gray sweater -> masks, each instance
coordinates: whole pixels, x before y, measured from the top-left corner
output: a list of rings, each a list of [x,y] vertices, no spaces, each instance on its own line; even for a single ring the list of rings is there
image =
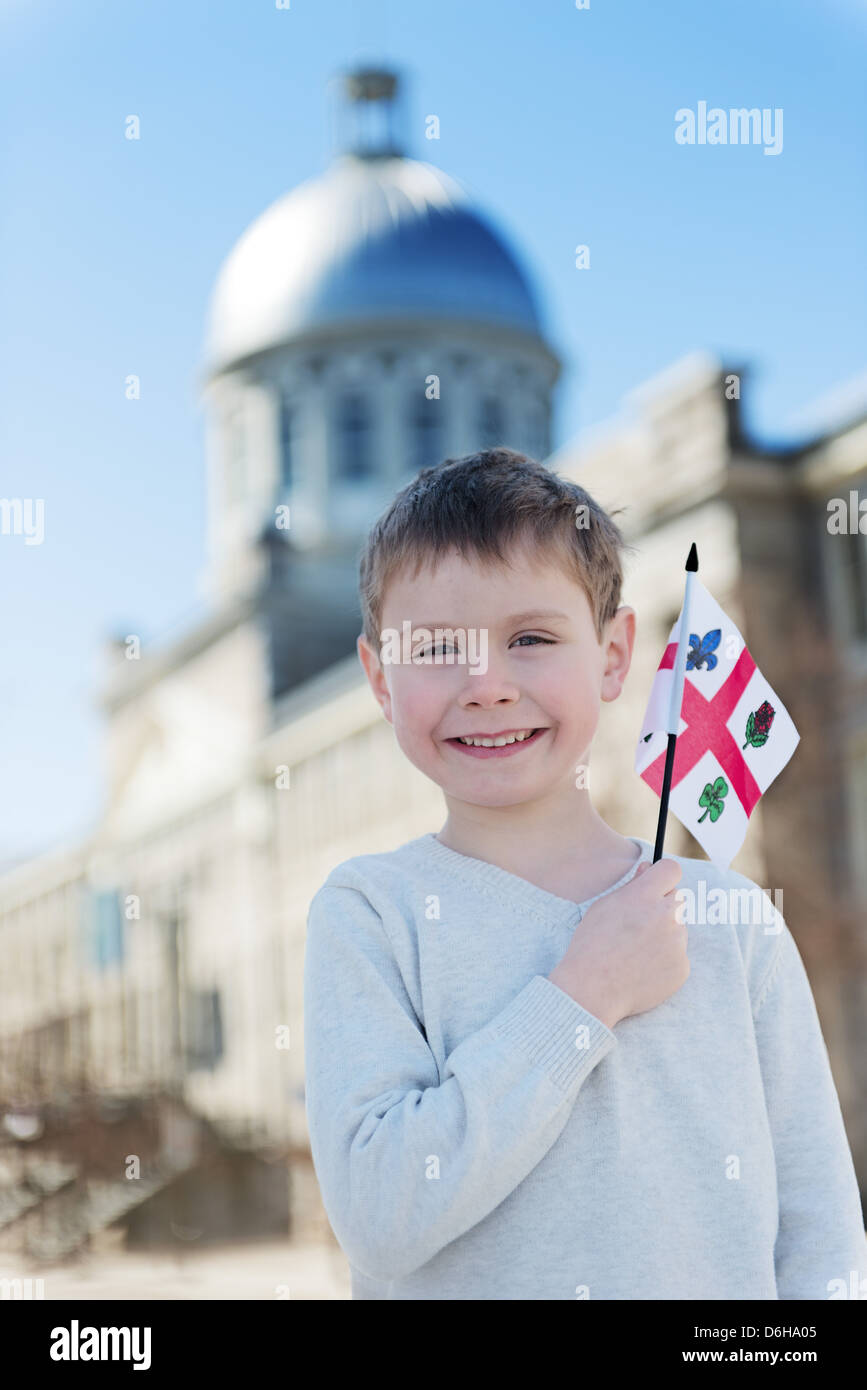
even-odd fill
[[[689,944],[690,975],[680,990],[654,1009],[608,1027],[547,979],[592,900],[577,905],[501,868],[444,847],[431,832],[387,853],[356,856],[333,869],[310,906],[304,973],[306,1105],[313,1159],[326,1212],[350,1265],[353,1299],[822,1299],[856,1297],[867,1274],[867,1248],[854,1166],[810,986],[790,929],[749,879],[699,860],[680,858]],[[635,839],[648,861],[653,847]]]

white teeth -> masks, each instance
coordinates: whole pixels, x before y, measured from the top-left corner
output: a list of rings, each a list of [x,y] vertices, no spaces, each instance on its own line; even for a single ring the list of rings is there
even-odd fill
[[[487,738],[475,738],[461,737],[460,741],[468,746],[481,746],[485,747],[502,746],[513,743],[517,741],[523,741],[532,735],[533,730],[521,731],[514,735],[502,736],[495,739]]]

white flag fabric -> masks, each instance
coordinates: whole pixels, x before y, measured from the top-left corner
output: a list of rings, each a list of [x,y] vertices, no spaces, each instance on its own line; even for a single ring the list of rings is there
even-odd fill
[[[743,843],[751,814],[760,798],[792,756],[800,737],[788,712],[751,657],[739,630],[694,575],[692,579],[687,658],[669,801],[669,808],[697,839],[714,865],[726,870]],[[681,616],[677,618],[654,680],[636,752],[635,769],[660,796],[667,748],[667,724]]]

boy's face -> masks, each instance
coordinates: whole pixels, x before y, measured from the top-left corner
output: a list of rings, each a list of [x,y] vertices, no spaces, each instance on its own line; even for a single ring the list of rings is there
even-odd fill
[[[600,702],[617,698],[630,664],[635,625],[634,610],[621,606],[599,641],[584,588],[545,557],[533,558],[520,546],[510,554],[511,567],[486,566],[455,551],[432,566],[423,566],[414,580],[406,573],[395,575],[384,596],[381,628],[399,633],[419,628],[475,630],[469,653],[480,652],[479,630],[487,630],[486,668],[481,673],[468,659],[415,664],[410,660],[381,660],[361,636],[357,648],[374,693],[408,760],[441,787],[448,798],[490,808],[575,796],[577,768],[586,764],[600,714]],[[494,749],[469,749],[456,741],[459,735],[496,735],[517,730],[542,730],[530,740]],[[409,648],[412,653],[450,650],[415,639]]]

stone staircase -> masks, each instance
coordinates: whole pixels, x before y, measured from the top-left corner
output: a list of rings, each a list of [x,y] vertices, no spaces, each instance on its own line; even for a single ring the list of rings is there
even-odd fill
[[[30,1259],[46,1262],[55,1262],[86,1248],[94,1235],[107,1228],[167,1186],[174,1179],[175,1173],[153,1175],[145,1178],[102,1181],[84,1178],[79,1169],[69,1168],[70,1176],[54,1190],[33,1191],[41,1185],[38,1167],[34,1166],[26,1181],[28,1203],[18,1213],[0,1220],[0,1245],[11,1244]]]
[[[94,1103],[91,1097],[79,1107],[72,1123],[51,1115],[39,1141],[0,1147],[0,1247],[43,1262],[58,1261],[87,1247],[94,1235],[126,1217],[195,1166],[207,1144],[206,1127],[173,1097],[152,1097],[145,1100],[116,1100],[107,1104]],[[125,1155],[134,1154],[140,1159],[141,1177],[125,1176]],[[174,1147],[180,1117],[183,1135]]]
[[[196,1114],[176,1092],[141,1096],[87,1095],[59,1107],[44,1106],[39,1113],[38,1139],[0,1139],[0,1249],[40,1263],[55,1263],[89,1248],[99,1233],[122,1225],[127,1247],[177,1240],[242,1237],[248,1233],[284,1234],[289,1228],[287,1155],[268,1143],[268,1137],[243,1124],[213,1121]],[[140,1176],[126,1176],[134,1166]]]

